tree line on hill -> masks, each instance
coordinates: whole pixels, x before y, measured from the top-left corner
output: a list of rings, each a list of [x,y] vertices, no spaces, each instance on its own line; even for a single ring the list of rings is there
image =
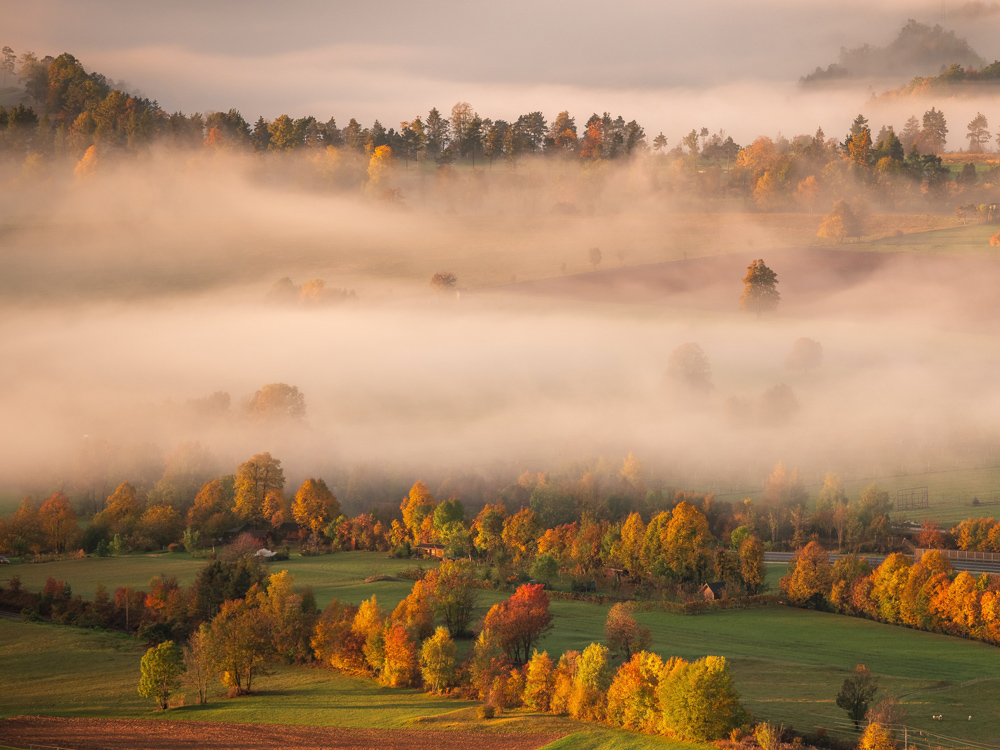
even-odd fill
[[[217,149],[249,155],[292,153],[304,155],[301,165],[317,187],[365,191],[392,204],[403,200],[403,175],[412,163],[430,163],[446,171],[453,162],[490,165],[499,159],[513,164],[527,157],[557,157],[587,165],[660,156],[665,169],[658,169],[650,189],[664,190],[683,200],[741,198],[748,209],[758,211],[816,210],[840,200],[854,201],[856,211],[872,203],[886,209],[927,204],[995,205],[998,170],[977,174],[974,164],[954,177],[940,159],[948,129],[944,114],[932,106],[920,119],[913,115],[898,133],[890,123],[875,131],[860,114],[843,141],[826,137],[821,127],[815,134],[776,139],[761,137],[743,148],[721,130],[693,129],[670,151],[662,132],[649,142],[642,125],[608,113],[592,114],[582,126],[565,110],[549,122],[539,110],[524,114],[510,122],[480,116],[467,102],[458,102],[447,116],[436,108],[395,128],[376,122],[366,127],[353,118],[341,128],[333,118],[323,121],[312,116],[295,119],[282,115],[269,122],[260,116],[252,125],[236,110],[189,115],[164,112],[155,101],[125,92],[98,73],[88,73],[70,53],[39,60],[30,52],[21,56],[18,74],[30,103],[0,110],[0,158],[23,163],[23,175],[44,175],[51,165],[70,159],[81,180],[98,171],[103,160],[120,158],[156,143],[180,147]],[[969,152],[983,153],[992,139],[986,116],[980,113],[968,125]],[[435,184],[424,182],[406,189],[436,190]]]

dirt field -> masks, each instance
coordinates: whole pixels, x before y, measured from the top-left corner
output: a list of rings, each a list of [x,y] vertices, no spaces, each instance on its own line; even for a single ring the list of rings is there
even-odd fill
[[[180,721],[94,719],[24,716],[0,721],[0,744],[26,748],[29,744],[75,750],[177,750],[189,748],[203,750],[397,750],[464,750],[473,746],[479,750],[534,750],[558,739],[559,735],[473,733],[453,731],[388,730]]]

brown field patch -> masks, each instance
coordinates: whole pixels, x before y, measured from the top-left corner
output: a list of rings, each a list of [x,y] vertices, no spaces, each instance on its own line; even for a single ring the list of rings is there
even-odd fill
[[[182,721],[71,718],[22,716],[0,721],[0,744],[26,748],[29,744],[77,750],[271,750],[462,750],[473,747],[477,750],[535,750],[557,739],[562,735],[546,734],[512,734],[423,730],[393,730]]]

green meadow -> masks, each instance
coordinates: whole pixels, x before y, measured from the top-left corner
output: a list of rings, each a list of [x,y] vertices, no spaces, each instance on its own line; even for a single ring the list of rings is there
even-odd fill
[[[730,661],[745,704],[758,719],[791,725],[803,732],[824,726],[830,733],[850,736],[845,715],[833,701],[845,676],[862,662],[880,677],[881,689],[899,695],[909,713],[906,723],[915,729],[981,742],[1000,735],[1000,718],[994,710],[995,696],[1000,693],[1000,650],[984,644],[836,615],[781,607],[681,615],[647,611],[636,616],[652,630],[655,652],[692,659],[709,654],[723,655]],[[61,627],[0,621],[0,663],[10,667],[0,671],[0,716],[29,712],[61,715],[148,716],[151,708],[135,692],[141,646],[123,636]],[[170,716],[211,720],[333,724],[347,726],[402,726],[417,719],[459,728],[474,720],[471,704],[428,697],[412,691],[382,689],[372,681],[340,676],[319,669],[283,667],[261,682],[262,693],[249,699],[214,701],[208,708],[186,707]],[[353,552],[274,563],[271,570],[289,569],[298,585],[312,585],[322,607],[335,597],[356,603],[375,594],[384,608],[392,608],[411,589],[410,581],[363,582],[375,574],[392,575],[417,563],[390,559],[378,553]],[[18,572],[26,588],[39,588],[49,575],[70,582],[74,591],[87,597],[97,584],[145,586],[151,574],[176,574],[183,583],[191,583],[201,562],[183,554],[65,561],[5,568],[3,576]],[[602,640],[607,606],[553,599],[554,629],[539,646],[554,656]],[[555,718],[517,714],[502,721],[524,722],[535,731],[549,731]],[[506,594],[484,590],[480,598],[481,613]],[[645,746],[647,739],[626,734],[619,747]],[[769,580],[773,588],[784,566],[769,566]],[[587,728],[592,745],[606,730]],[[933,714],[943,714],[944,721],[932,721]]]

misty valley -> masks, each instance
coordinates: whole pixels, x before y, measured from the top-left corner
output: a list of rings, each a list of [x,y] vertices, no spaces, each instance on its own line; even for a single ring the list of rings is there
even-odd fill
[[[443,78],[434,52],[423,63],[438,83],[406,94],[399,48],[375,48],[351,10],[340,18],[355,69],[322,56],[334,87],[360,74],[369,93],[304,96],[278,50],[272,74],[226,73],[240,41],[216,50],[200,84],[185,66],[198,38],[159,47],[157,32],[114,20],[141,40],[124,52],[86,36],[64,53],[42,10],[20,17],[0,55],[0,456],[0,749],[387,747],[849,749],[1000,749],[1000,392],[1000,148],[995,3],[965,3],[932,22],[922,6],[870,9],[865,33],[846,19],[822,33],[786,8],[789,33],[806,28],[817,48],[780,77],[659,89],[622,71],[622,87],[567,85],[558,66],[533,84],[515,59],[502,93],[476,63],[455,80]],[[136,17],[170,25],[202,14],[222,34],[216,8],[178,8],[174,17],[144,6]],[[240,106],[204,107],[201,88],[221,76]],[[306,9],[295,6],[275,27],[308,36]],[[753,7],[733,3],[719,39]],[[397,45],[409,8],[384,26]],[[268,24],[256,5],[234,24]],[[613,45],[645,32],[613,26]],[[170,53],[176,81],[164,84],[162,55]],[[457,88],[468,91],[452,107],[433,106]],[[412,21],[438,50],[441,32]],[[544,7],[536,23],[560,28]]]

